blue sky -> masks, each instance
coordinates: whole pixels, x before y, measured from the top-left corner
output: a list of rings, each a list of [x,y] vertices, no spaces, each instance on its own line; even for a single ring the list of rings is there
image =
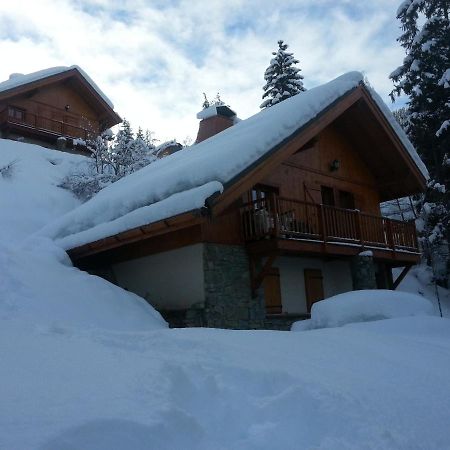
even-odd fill
[[[0,45],[2,56],[0,79],[5,79],[13,72],[27,73],[53,66],[78,64],[93,78],[111,99],[120,115],[129,119],[135,128],[140,125],[153,131],[160,140],[175,138],[181,141],[188,136],[195,138],[198,125],[195,115],[201,107],[204,92],[212,98],[217,92],[243,119],[257,112],[261,101],[264,71],[268,64],[278,39],[284,39],[300,62],[307,89],[351,70],[362,70],[386,101],[392,86],[387,75],[402,63],[403,51],[396,41],[400,27],[394,15],[401,0],[378,0],[374,2],[355,0],[287,0],[278,2],[255,0],[175,0],[171,1],[113,0],[17,0],[2,3],[0,14]]]

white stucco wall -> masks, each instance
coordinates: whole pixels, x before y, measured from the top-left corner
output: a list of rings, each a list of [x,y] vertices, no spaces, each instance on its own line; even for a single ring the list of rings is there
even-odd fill
[[[196,244],[165,252],[151,255],[112,265],[112,268],[117,284],[145,298],[155,307],[166,309],[183,309],[195,303],[204,301],[203,252],[203,244]]]
[[[283,311],[285,313],[307,313],[307,307],[304,276],[304,269],[319,269],[322,271],[324,292],[325,297],[329,297],[334,295],[352,290],[352,278],[351,274],[350,263],[346,261],[332,261],[326,262],[317,258],[279,257],[275,262],[274,266],[279,268],[280,274],[280,282]]]

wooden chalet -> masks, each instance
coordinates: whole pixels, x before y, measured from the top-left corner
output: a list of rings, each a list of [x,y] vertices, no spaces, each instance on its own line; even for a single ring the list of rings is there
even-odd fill
[[[21,74],[11,74],[9,80],[0,83],[0,137],[37,144],[50,148],[58,148],[62,150],[87,153],[83,142],[99,135],[103,131],[121,122],[121,118],[115,112],[111,102],[87,75],[83,70],[76,66],[69,67],[56,67],[25,75]]]
[[[424,189],[428,173],[382,101],[358,79],[348,89],[326,102],[321,101],[327,86],[303,93],[253,117],[239,123],[193,147],[166,158],[158,167],[143,169],[149,176],[173,164],[195,158],[199,167],[209,151],[225,147],[227,142],[239,149],[239,131],[248,129],[254,133],[263,132],[256,126],[264,120],[276,129],[284,129],[290,113],[302,107],[302,101],[317,108],[317,113],[293,126],[287,135],[265,149],[256,160],[243,166],[223,184],[223,191],[208,196],[202,206],[123,230],[113,234],[106,232],[90,236],[88,230],[80,231],[81,241],[73,231],[57,234],[75,264],[79,267],[101,276],[144,297],[174,325],[240,328],[272,328],[287,329],[292,321],[307,317],[314,302],[352,289],[371,288],[395,288],[400,280],[392,280],[392,267],[403,267],[402,278],[410,266],[418,262],[420,255],[414,223],[391,220],[381,216],[380,202],[419,192]],[[211,119],[217,124],[217,119],[206,117],[199,125],[205,127]],[[75,215],[66,220],[73,224]],[[243,147],[252,141],[242,141]]]

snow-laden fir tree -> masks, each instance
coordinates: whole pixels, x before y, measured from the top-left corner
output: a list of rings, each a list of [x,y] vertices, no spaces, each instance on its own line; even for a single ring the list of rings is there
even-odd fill
[[[143,130],[139,127],[138,131],[134,140],[132,148],[132,160],[130,164],[130,171],[133,172],[147,165],[156,160],[156,157],[154,153],[155,147],[151,140],[151,134],[149,131],[145,136]]]
[[[287,52],[288,45],[282,40],[278,40],[278,51],[272,53],[274,56],[265,72],[264,76],[266,83],[263,87],[264,93],[262,97],[264,100],[259,108],[264,108],[272,106],[286,99],[306,90],[303,85],[303,77],[300,73],[301,70],[294,66],[300,62],[294,58],[293,53]]]
[[[450,208],[449,189],[449,168],[446,162],[450,146],[450,0],[404,0],[396,12],[401,24],[402,33],[398,40],[407,52],[402,65],[389,75],[394,83],[395,88],[391,94],[392,98],[403,93],[409,97],[408,104],[407,133],[429,170],[431,179],[424,197],[419,203],[422,220],[422,233],[426,246],[430,248],[429,260],[432,259],[446,247],[447,263],[450,267],[448,247],[450,236],[449,212]],[[442,283],[445,277],[441,273]],[[448,278],[449,266],[446,273]]]
[[[130,168],[134,161],[133,155],[134,151],[135,142],[132,129],[128,120],[124,119],[116,136],[114,144],[111,150],[112,156],[112,165],[116,176],[124,175],[131,172]]]

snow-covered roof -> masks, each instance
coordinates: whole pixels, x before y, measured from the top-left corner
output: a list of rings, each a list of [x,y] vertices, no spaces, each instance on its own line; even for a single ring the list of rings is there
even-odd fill
[[[105,188],[89,201],[46,228],[45,233],[58,241],[66,249],[74,248],[118,233],[200,208],[212,194],[223,191],[225,185],[321,113],[337,100],[363,82],[363,75],[358,72],[350,72],[330,82],[294,96],[245,120],[206,140],[153,163]],[[404,144],[423,175],[428,176],[426,169],[416,152],[384,103],[373,91],[369,90]]]
[[[87,74],[83,69],[76,65],[70,66],[62,66],[45,69],[28,74],[21,74],[19,73],[11,74],[9,79],[0,83],[0,92],[2,92],[24,85],[59,74],[75,69],[82,75],[91,86],[102,98],[108,105],[112,109],[114,109],[114,105],[98,86]]]

